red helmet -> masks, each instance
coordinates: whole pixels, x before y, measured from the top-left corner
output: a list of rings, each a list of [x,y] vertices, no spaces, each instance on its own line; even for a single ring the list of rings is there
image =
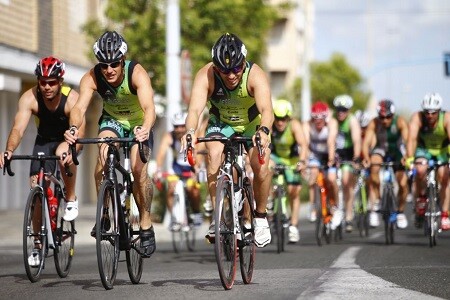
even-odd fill
[[[65,64],[60,60],[59,59],[52,56],[48,56],[41,59],[37,64],[35,71],[35,75],[39,77],[52,77],[61,78],[64,76],[65,72]]]
[[[323,119],[327,118],[329,113],[329,109],[328,105],[324,102],[319,101],[315,103],[314,103],[311,109],[311,117],[314,119]]]
[[[379,116],[392,116],[395,112],[395,107],[392,101],[388,99],[384,99],[380,101],[379,102],[377,106],[377,112]]]

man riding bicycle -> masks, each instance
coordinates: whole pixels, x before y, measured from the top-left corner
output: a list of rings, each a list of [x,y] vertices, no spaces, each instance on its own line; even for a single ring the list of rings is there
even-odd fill
[[[275,164],[279,164],[287,166],[296,166],[298,171],[301,171],[306,165],[307,146],[301,123],[298,120],[291,118],[293,109],[291,103],[283,99],[276,99],[273,106],[275,120],[272,128],[271,141],[271,159]],[[290,223],[288,237],[290,243],[296,243],[300,240],[300,236],[298,228],[298,224],[300,204],[301,178],[299,173],[295,173],[293,169],[287,169],[283,172],[287,183],[287,190],[291,211]]]
[[[353,105],[353,99],[348,95],[339,95],[333,100],[333,104],[336,110],[336,117],[338,124],[338,134],[336,140],[336,155],[338,159],[337,163],[344,161],[352,161],[356,163],[360,162],[361,144],[361,131],[358,120],[349,112]],[[345,228],[346,232],[351,232],[353,229],[353,216],[354,188],[356,179],[353,173],[353,165],[345,164],[340,166],[342,173],[342,178],[341,178],[343,193],[345,212]],[[333,217],[332,224],[333,227],[338,225],[341,221],[338,217],[343,213],[338,209]],[[334,180],[335,189],[337,190],[337,182]]]
[[[212,49],[212,61],[199,70],[194,80],[186,124],[188,134],[192,135],[194,145],[196,140],[196,130],[204,108],[208,104],[210,116],[206,132],[206,136],[220,135],[230,137],[236,134],[249,137],[253,136],[253,142],[246,145],[251,167],[254,173],[253,183],[256,202],[255,219],[255,242],[258,247],[263,247],[270,243],[271,239],[270,228],[267,220],[266,206],[271,183],[271,178],[268,163],[260,165],[258,157],[258,150],[253,147],[256,143],[255,138],[256,133],[260,134],[265,162],[269,161],[270,151],[270,131],[273,121],[270,87],[267,77],[263,70],[256,64],[246,60],[247,50],[242,41],[234,34],[226,33],[219,38]],[[215,203],[216,187],[216,181],[220,166],[222,162],[224,145],[219,142],[212,142],[205,145],[208,151],[207,160],[207,167],[209,192],[213,204]],[[214,236],[214,223],[212,223],[206,237],[211,240]],[[182,139],[182,151],[187,148],[186,135]]]
[[[186,186],[187,196],[191,205],[194,215],[194,224],[202,223],[202,216],[200,212],[200,184],[195,180],[196,170],[188,162],[184,160],[184,153],[180,153],[181,144],[180,140],[186,132],[185,121],[187,114],[178,112],[173,115],[171,119],[171,122],[174,128],[173,131],[167,133],[162,137],[156,159],[157,172],[155,174],[156,180],[159,180],[161,176],[161,171],[165,162],[166,154],[168,150],[172,151],[173,158],[172,163],[172,169],[170,173],[177,176],[176,181],[168,177],[167,200],[167,207],[170,213],[172,214],[173,201],[175,189],[178,179],[182,177],[183,173],[191,173],[192,177],[188,179]],[[172,222],[170,228],[175,231],[179,229],[180,224],[173,224]]]
[[[153,89],[147,71],[137,62],[126,59],[127,44],[123,37],[114,31],[107,31],[101,35],[94,45],[93,50],[96,57],[99,62],[84,75],[80,82],[80,95],[79,100],[70,114],[70,120],[71,128],[65,132],[65,139],[70,144],[74,144],[79,136],[78,128],[85,121],[85,114],[93,98],[93,94],[96,90],[103,100],[103,110],[99,122],[99,138],[112,137],[135,137],[137,141],[143,143],[146,156],[149,157],[153,144],[152,128],[155,121],[155,109],[153,99]],[[150,257],[155,250],[155,236],[150,216],[150,212],[153,193],[152,181],[147,174],[147,165],[142,162],[139,157],[137,144],[132,144],[130,156],[132,173],[134,178],[133,193],[139,210],[140,220],[140,241],[145,257]],[[100,143],[98,158],[95,173],[96,188],[98,189],[102,180],[104,165],[107,159],[106,145]],[[95,228],[90,234],[95,236]]]
[[[407,143],[407,166],[409,167],[414,163],[416,173],[414,182],[415,190],[416,205],[421,203],[426,203],[426,179],[428,160],[433,159],[439,162],[447,162],[449,158],[448,149],[450,138],[450,112],[446,112],[442,110],[443,98],[437,93],[430,93],[425,95],[422,101],[422,111],[415,112],[412,116],[409,125],[409,133]],[[448,213],[450,204],[449,185],[449,166],[445,165],[438,168],[437,173],[437,179],[440,187],[441,225],[441,230],[450,230],[450,221]],[[425,209],[420,209],[416,206],[416,226],[419,226],[424,217]]]
[[[379,173],[381,168],[380,164],[384,162],[388,159],[393,162],[398,163],[404,162],[405,149],[405,145],[408,135],[408,126],[406,120],[395,112],[395,107],[393,101],[384,99],[378,102],[377,109],[378,116],[370,122],[367,128],[362,150],[365,166],[370,167],[369,188],[369,196],[371,211],[369,218],[369,226],[374,227],[379,226],[379,220],[377,212],[380,205],[380,178]],[[397,165],[393,167],[398,185],[398,210],[396,223],[398,228],[402,229],[406,228],[408,224],[406,216],[404,213],[408,191],[407,177],[403,167]],[[375,137],[376,143],[372,150],[371,143]]]
[[[77,92],[64,84],[65,65],[61,60],[52,56],[48,56],[39,60],[34,73],[37,77],[37,84],[25,92],[19,99],[17,112],[6,145],[6,151],[0,154],[0,168],[4,168],[4,154],[9,159],[18,147],[32,115],[36,116],[37,134],[33,150],[33,156],[41,152],[47,155],[56,155],[62,157],[63,153],[69,154],[68,146],[64,139],[64,131],[69,128],[69,114],[76,103],[79,96]],[[66,163],[73,176],[69,177],[65,172],[61,172],[66,190],[65,212],[63,218],[67,221],[73,221],[78,215],[78,201],[75,193],[76,175],[77,167],[72,163],[71,156],[67,155],[66,159],[58,161],[62,170]],[[30,168],[30,186],[34,187],[37,183],[37,178],[39,170],[39,161],[32,161]],[[45,172],[54,172],[57,162],[47,160],[44,168]],[[38,256],[29,258],[30,265],[39,265]],[[84,134],[84,121],[80,126],[80,135]]]
[[[309,189],[310,213],[310,221],[314,223],[317,219],[317,213],[314,203],[314,189],[313,187],[316,183],[319,172],[319,167],[324,167],[327,175],[325,180],[329,193],[330,203],[334,204],[337,199],[337,190],[334,189],[333,181],[336,181],[336,169],[333,165],[335,160],[330,158],[335,156],[335,148],[337,133],[337,120],[329,116],[329,106],[324,102],[318,101],[312,105],[311,112],[311,119],[303,124],[305,142],[308,146],[309,153],[308,160],[308,166],[310,170],[308,178]]]

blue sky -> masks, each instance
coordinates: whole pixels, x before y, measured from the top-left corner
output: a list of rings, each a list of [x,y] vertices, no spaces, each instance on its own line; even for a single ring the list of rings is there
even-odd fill
[[[444,52],[450,52],[450,1],[444,0],[365,0],[314,0],[315,11],[314,20],[314,60],[328,60],[333,51],[343,53],[351,64],[361,72],[365,79],[376,100],[383,98],[391,98],[401,112],[408,113],[420,109],[420,102],[425,93],[433,91],[440,93],[444,99],[444,108],[450,111],[450,77],[444,77],[443,58]]]

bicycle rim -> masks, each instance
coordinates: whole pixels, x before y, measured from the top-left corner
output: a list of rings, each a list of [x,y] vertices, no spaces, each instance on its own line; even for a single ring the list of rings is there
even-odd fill
[[[182,206],[180,202],[185,199],[179,199],[184,197],[179,195],[178,193],[183,191],[177,191],[174,195],[173,199],[172,214],[172,223],[179,225],[176,231],[172,229],[172,244],[174,252],[177,253],[181,252],[184,246],[186,237],[185,233],[182,230],[184,217],[183,216],[184,212],[182,210]]]
[[[57,215],[57,227],[54,235],[55,239],[54,260],[56,269],[58,274],[61,278],[65,278],[68,274],[70,270],[73,257],[74,253],[74,249],[75,231],[74,221],[67,222],[63,219],[65,206],[64,204],[64,200],[59,194],[59,203]]]
[[[120,252],[119,243],[119,237],[118,224],[116,224],[117,218],[114,216],[117,214],[116,209],[113,183],[109,180],[105,180],[101,185],[97,204],[96,227],[96,241],[97,259],[100,278],[105,289],[112,289],[116,277]]]
[[[277,202],[276,207],[277,207],[275,217],[276,217],[275,222],[275,232],[277,243],[277,253],[279,253],[283,252],[284,236],[283,219],[281,198],[278,194],[276,200],[275,198],[276,204]]]
[[[384,222],[385,234],[385,241],[386,245],[393,244],[394,236],[394,225],[395,224],[390,221],[390,215],[392,211],[393,207],[393,192],[392,188],[386,187],[385,187],[383,191],[382,198],[383,218]]]
[[[223,286],[226,290],[231,289],[234,283],[236,270],[236,259],[237,251],[236,236],[234,233],[234,222],[232,210],[231,190],[231,185],[228,178],[224,176],[219,179],[217,184],[215,218],[215,252],[216,260],[221,281]]]
[[[244,283],[247,284],[251,283],[254,267],[256,251],[256,246],[254,242],[253,214],[254,208],[254,200],[252,187],[249,185],[244,188],[245,192],[244,207],[244,216],[240,218],[241,235],[241,239],[239,242],[239,256],[241,275]]]
[[[195,251],[196,233],[197,232],[196,227],[194,224],[189,224],[189,229],[186,233],[186,242],[188,250],[192,252],[193,251]]]
[[[436,207],[436,193],[434,187],[430,186],[432,187],[428,187],[428,196],[429,202],[428,200],[426,223],[427,229],[427,233],[429,240],[429,246],[431,247],[436,246],[436,238],[438,226],[438,223],[436,215],[437,210]]]
[[[322,241],[324,230],[324,222],[322,212],[322,207],[320,189],[316,184],[314,187],[314,206],[316,210],[316,214],[317,216],[316,220],[315,235],[318,246],[322,246]]]
[[[131,195],[130,200],[130,207],[134,205],[134,209],[127,209],[128,220],[129,236],[131,245],[129,250],[126,250],[126,258],[127,268],[130,280],[134,284],[138,284],[141,278],[143,269],[143,259],[140,253],[140,219],[136,204],[133,197]]]
[[[28,278],[31,282],[35,282],[39,280],[45,261],[45,251],[47,244],[47,239],[46,235],[41,235],[41,230],[40,225],[42,222],[41,204],[43,199],[42,191],[40,187],[34,187],[30,192],[25,210],[23,225],[23,257],[26,273]],[[39,240],[41,247],[38,253],[39,263],[37,266],[31,266],[28,259],[32,253],[35,247],[35,240]]]

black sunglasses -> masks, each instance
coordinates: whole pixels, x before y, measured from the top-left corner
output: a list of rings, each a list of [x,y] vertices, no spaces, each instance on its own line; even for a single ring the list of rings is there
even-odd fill
[[[244,64],[242,64],[240,65],[230,69],[222,69],[218,67],[216,67],[220,73],[227,75],[231,73],[232,71],[235,74],[239,73],[240,72],[241,72],[244,67]]]
[[[439,111],[435,110],[425,110],[422,112],[426,115],[433,115],[437,113]]]
[[[121,60],[117,61],[109,63],[99,63],[100,67],[103,69],[107,69],[109,67],[113,68],[117,68],[121,64]]]
[[[389,116],[379,116],[379,119],[382,120],[387,119],[391,119],[392,117],[392,115],[387,115]]]
[[[342,106],[338,106],[337,108],[336,106],[336,111],[339,112],[346,112],[350,110]]]

